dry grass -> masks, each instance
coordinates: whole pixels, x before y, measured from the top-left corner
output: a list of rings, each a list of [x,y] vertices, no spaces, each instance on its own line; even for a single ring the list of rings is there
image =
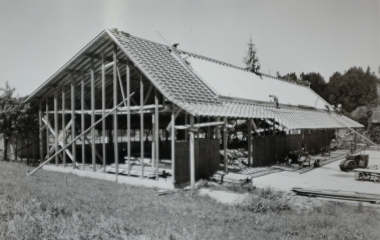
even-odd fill
[[[63,174],[44,171],[39,171],[36,175],[29,177],[24,176],[28,167],[19,163],[0,162],[0,239],[131,239],[131,237],[143,234],[154,239],[376,239],[380,234],[378,226],[380,221],[379,212],[361,205],[353,206],[336,203],[328,203],[309,212],[294,211],[288,203],[282,202],[281,194],[270,189],[254,190],[245,204],[238,206],[224,206],[207,197],[201,197],[196,193],[182,191],[171,195],[155,196],[155,189],[150,189],[117,184],[109,182],[78,177],[74,175],[67,175],[68,184],[66,188]]]

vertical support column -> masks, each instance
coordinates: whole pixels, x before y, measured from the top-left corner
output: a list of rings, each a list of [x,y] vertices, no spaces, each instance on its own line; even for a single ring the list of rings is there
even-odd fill
[[[113,113],[113,128],[114,136],[113,134],[114,144],[114,155],[116,180],[117,180],[119,164],[118,140],[118,127],[117,108]],[[116,107],[118,103],[117,100],[117,46],[114,42],[113,51],[113,63],[114,61],[113,68],[113,107]]]
[[[46,131],[46,140],[47,154],[47,158],[46,158],[47,160],[50,156],[49,138],[49,125],[50,127],[49,118],[49,114],[48,97],[46,97],[46,129],[45,127]]]
[[[84,94],[84,69],[82,69],[81,84],[81,132],[82,134],[85,130],[85,117],[84,113],[85,107],[84,108],[85,103]],[[85,170],[85,135],[83,135],[81,139],[82,153],[82,170]],[[94,167],[96,167],[93,164],[93,171],[95,171]],[[93,61],[91,57],[91,59],[91,64]]]
[[[64,85],[62,85],[62,148],[65,147],[66,143],[66,128],[65,113],[66,109],[65,108],[65,94],[66,86]],[[62,152],[63,160],[63,166],[66,167],[66,151],[64,151]]]
[[[55,152],[58,152],[58,112],[57,114],[58,108],[57,89],[54,89],[54,130],[55,134],[54,138],[55,140],[54,142]],[[58,166],[58,155],[56,155],[55,158],[55,165]]]
[[[224,117],[223,132],[223,137],[224,153],[224,163],[225,173],[228,173],[228,169],[227,162],[228,162],[227,155],[227,117]]]
[[[105,113],[105,109],[106,105],[105,98],[105,61],[104,50],[102,53],[102,66],[101,64],[102,72],[102,118],[103,116],[102,125],[102,146],[103,164],[103,172],[106,173],[106,154],[105,135],[106,130],[105,127],[105,118],[104,120]]]
[[[189,124],[188,123],[188,114],[186,111],[185,116],[185,125]],[[188,138],[188,130],[185,130],[185,142],[187,142]]]
[[[42,137],[43,139],[41,128],[42,130],[42,101],[40,101],[39,104],[39,115],[38,113],[39,118],[38,119],[40,132],[39,130],[39,149],[40,151],[39,150],[40,156],[40,163],[44,162],[43,161],[43,141]],[[5,147],[7,147],[6,145]],[[6,155],[5,157],[7,157]]]
[[[216,140],[217,138],[220,142],[219,137],[219,126],[216,126],[215,129],[215,134]],[[216,120],[218,122],[220,122],[220,117],[217,117]]]
[[[141,178],[144,178],[144,115],[143,111],[144,99],[144,93],[143,76],[141,72],[140,73],[140,139],[141,157]]]
[[[200,124],[200,116],[198,116],[197,119],[197,123]],[[199,140],[199,130],[197,133],[197,140]]]
[[[158,182],[158,175],[159,157],[159,142],[160,144],[159,137],[159,117],[158,106],[159,102],[158,97],[158,92],[156,88],[155,90],[155,132],[155,152],[156,162],[155,160],[156,166],[156,171],[155,169],[156,175],[156,179]]]
[[[176,137],[175,130],[175,107],[173,103],[172,105],[172,111],[171,120],[172,124],[171,127],[171,157],[172,171],[173,185],[175,182],[175,135]]]
[[[248,150],[248,166],[251,167],[252,165],[252,120],[250,117],[247,121],[248,130],[247,134]]]
[[[194,146],[194,133],[192,129],[194,128],[194,116],[192,115],[190,115],[190,125],[191,129],[189,132],[190,138],[189,136],[190,146],[189,152],[190,156],[190,170],[191,188],[194,189],[195,187],[195,165]]]
[[[94,114],[95,108],[95,84],[94,67],[94,63],[92,58],[91,60],[91,68],[90,72],[91,76],[91,125],[93,126],[95,123],[95,112]],[[95,128],[92,128],[91,133],[91,143],[92,157],[92,161],[94,172],[95,170],[96,162],[95,135]]]
[[[76,132],[75,115],[75,82],[74,77],[75,76],[71,75],[71,119],[72,117],[71,132],[72,140],[74,140],[76,136]],[[77,168],[76,167],[76,140],[73,144],[72,142],[72,157],[73,169]]]
[[[128,153],[128,176],[130,176],[130,167],[131,149],[131,127],[130,108],[130,71],[128,63],[127,62],[126,69],[126,80],[127,104],[127,132],[128,144],[127,149]]]
[[[209,125],[207,128],[207,137],[210,141],[212,139],[211,132],[211,128]],[[208,122],[209,124],[210,122],[210,118],[209,116],[207,120]]]
[[[155,144],[156,140],[155,133],[155,115],[153,112],[152,117],[152,141],[151,146],[152,144],[151,155],[151,162],[153,169],[155,166]]]

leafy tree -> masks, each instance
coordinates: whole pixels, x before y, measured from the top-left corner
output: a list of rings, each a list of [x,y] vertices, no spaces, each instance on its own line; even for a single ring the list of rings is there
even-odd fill
[[[260,65],[259,60],[257,56],[257,50],[255,46],[252,41],[252,37],[250,37],[249,43],[247,44],[248,46],[248,50],[246,51],[246,55],[247,56],[243,57],[243,60],[246,65],[246,69],[257,74],[260,69]]]
[[[14,97],[13,95],[16,88],[11,88],[7,81],[5,88],[0,88],[0,92],[2,92],[2,95],[0,95],[0,131],[3,135],[4,141],[4,154],[3,159],[7,159],[7,145],[12,135],[20,138],[27,142],[33,140],[34,136],[38,131],[37,117],[34,113],[33,115],[30,105],[23,102],[23,99],[18,96]]]
[[[281,76],[279,72],[277,72],[277,78],[278,78],[290,81],[297,82],[299,81],[298,78],[297,74],[294,72],[286,74],[282,76]]]

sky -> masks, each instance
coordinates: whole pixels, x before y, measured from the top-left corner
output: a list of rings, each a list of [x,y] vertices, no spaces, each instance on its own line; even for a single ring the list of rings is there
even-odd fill
[[[243,67],[243,59],[250,36],[258,51],[258,56],[261,66],[260,72],[275,75],[277,71],[282,75],[292,72],[300,73],[318,72],[328,81],[331,75],[337,71],[342,73],[355,65],[366,70],[368,66],[379,76],[380,56],[380,0],[315,0],[263,0],[259,1],[249,0],[220,1],[202,0],[187,1],[181,0],[108,0],[67,0],[63,1],[47,0],[0,0],[0,27],[1,31],[0,58],[0,87],[4,87],[7,80],[21,97],[30,94],[61,67],[82,48],[105,28],[117,28],[132,35],[158,42],[179,43],[179,48],[188,51]],[[161,33],[165,41],[157,32]]]

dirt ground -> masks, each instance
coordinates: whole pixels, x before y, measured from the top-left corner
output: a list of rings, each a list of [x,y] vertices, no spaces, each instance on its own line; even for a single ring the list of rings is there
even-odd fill
[[[289,191],[294,187],[309,188],[326,189],[343,190],[360,192],[380,194],[380,184],[372,181],[359,181],[355,180],[355,172],[342,172],[339,167],[340,160],[323,166],[317,169],[302,174],[284,171],[259,177],[253,179],[253,184],[260,189],[269,186],[281,191]],[[369,166],[377,165],[380,170],[380,151],[371,151],[367,150],[365,154],[369,154]]]

